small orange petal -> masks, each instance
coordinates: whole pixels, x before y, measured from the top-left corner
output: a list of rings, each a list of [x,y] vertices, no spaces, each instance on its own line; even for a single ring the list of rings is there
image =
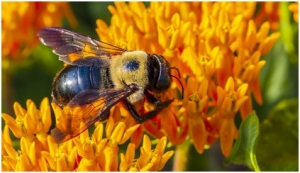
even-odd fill
[[[248,84],[244,83],[246,84],[242,84],[238,89],[236,93],[238,94],[237,97],[238,98],[240,98],[245,95],[248,89]]]
[[[160,114],[161,124],[165,132],[165,135],[167,135],[170,142],[175,144],[177,141],[177,125],[178,119],[174,115],[172,111],[165,109]]]
[[[267,36],[269,32],[270,28],[270,23],[268,22],[264,22],[260,27],[260,28],[256,36],[257,41],[260,42],[265,39],[266,39]]]
[[[19,155],[18,154],[12,146],[13,145],[3,144],[3,146],[9,157],[14,158],[15,158]]]
[[[260,84],[259,79],[255,79],[252,84],[253,90],[253,94],[256,101],[259,105],[262,105],[263,101],[260,88]]]
[[[256,26],[253,20],[250,20],[248,23],[248,27],[246,36],[245,41],[246,44],[249,51],[252,51],[254,47],[255,46],[257,41],[256,38]]]
[[[172,35],[170,43],[171,44],[167,47],[169,47],[169,49],[173,49],[177,47],[179,47],[179,46],[181,43],[180,38],[180,34],[179,30],[177,30],[173,32]]]
[[[125,157],[126,155],[126,159],[128,162],[129,163],[133,162],[135,154],[135,148],[134,144],[130,143],[129,144],[127,147],[126,153]]]
[[[223,101],[225,97],[225,92],[221,87],[217,86],[217,97],[218,97],[217,101],[217,105],[220,106],[221,106]]]
[[[258,78],[259,75],[261,70],[266,63],[266,61],[264,60],[262,60],[258,62],[255,68],[254,77],[257,78]]]
[[[225,97],[224,101],[223,102],[221,108],[223,113],[224,111],[225,115],[226,113],[230,113],[232,108],[232,99],[228,97]]]
[[[146,128],[146,130],[148,133],[156,138],[161,138],[163,135],[164,137],[164,135],[156,125],[150,121],[147,121],[142,124],[142,125],[145,130]]]
[[[49,171],[48,167],[48,163],[47,163],[45,158],[44,157],[40,157],[37,161],[38,163],[37,164],[39,165],[40,171]]]
[[[122,139],[119,143],[119,144],[123,144],[124,143],[130,138],[137,128],[138,129],[140,126],[140,124],[137,124],[133,126],[128,128],[123,135]]]
[[[56,166],[55,162],[50,154],[51,153],[49,153],[45,151],[41,151],[42,156],[47,160],[48,165],[49,165],[51,170],[56,170]]]
[[[234,89],[234,79],[231,77],[229,77],[226,83],[225,90],[227,92],[235,90]]]
[[[36,122],[33,118],[32,120],[32,115],[31,117],[29,113],[27,113],[24,118],[24,123],[26,131],[26,134],[29,135],[33,135],[35,132],[36,126],[37,128]]]
[[[143,166],[140,170],[142,172],[151,171],[152,166],[153,168],[153,163],[147,163],[147,164]]]
[[[6,124],[17,138],[21,138],[24,134],[21,130],[17,125],[15,119],[10,116],[10,115],[3,113],[2,112],[2,117],[4,120]]]
[[[2,135],[2,141],[7,144],[10,145],[12,145],[12,141],[10,137],[9,131],[9,127],[6,125],[5,124],[4,129]]]
[[[164,153],[161,158],[159,165],[158,170],[162,170],[164,167],[167,161],[173,156],[174,152],[175,151],[169,151],[165,153]]]
[[[14,105],[13,105],[16,117],[24,117],[24,115],[25,115],[27,111],[21,107],[21,105],[17,102],[15,102]]]
[[[5,172],[11,171],[12,173],[13,170],[8,161],[4,158],[3,157],[2,164],[2,171]]]
[[[222,152],[224,156],[228,157],[231,151],[233,143],[234,137],[235,126],[234,123],[233,119],[229,118],[231,119],[224,119],[224,120],[221,127],[220,132],[220,136],[221,146]]]
[[[159,44],[163,47],[168,47],[168,43],[167,42],[168,39],[167,32],[165,31],[166,30],[158,26],[157,30],[158,28],[158,40]]]
[[[104,171],[117,171],[118,165],[118,152],[119,148],[117,147],[105,147],[104,151],[105,157],[106,162],[105,165]]]
[[[133,133],[131,137],[130,142],[134,144],[135,146],[139,146],[142,140],[144,131],[145,129],[147,132],[147,128],[144,129],[144,126],[139,126]]]
[[[122,171],[127,171],[129,167],[130,162],[126,160],[125,156],[122,152],[120,155],[120,163],[119,170]]]
[[[277,33],[273,33],[262,42],[259,46],[259,50],[260,50],[262,55],[266,55],[270,50],[274,44],[280,36],[280,33],[276,32]]]
[[[92,136],[96,141],[97,143],[102,140],[103,136],[103,134],[104,128],[102,123],[101,123],[99,124],[98,124],[94,131]]]
[[[144,135],[143,140],[142,148],[143,148],[145,152],[150,152],[151,150],[151,143],[150,138],[146,135]]]
[[[192,116],[195,118],[190,118],[189,121],[189,128],[191,137],[193,141],[195,147],[197,151],[201,154],[203,153],[205,144],[206,143],[207,131],[206,133],[205,125],[202,119],[201,114],[197,115],[196,117],[196,115]]]
[[[121,140],[123,136],[126,129],[126,126],[124,122],[119,122],[115,127],[110,137],[110,141],[109,141],[112,146],[114,146],[118,144]]]
[[[16,170],[19,171],[33,171],[33,168],[27,156],[22,154],[19,156],[19,160],[16,166]]]
[[[51,110],[49,104],[49,100],[46,96],[42,101],[40,106],[41,118],[42,122],[44,126],[44,131],[48,131],[52,123],[51,112]]]
[[[167,136],[166,138],[165,136],[161,138],[157,144],[155,149],[158,153],[159,155],[163,155],[163,153],[164,153],[167,142]]]
[[[69,169],[66,162],[65,158],[59,157],[57,157],[56,160],[56,164],[57,168],[56,171],[69,171]]]
[[[37,165],[36,151],[36,147],[35,142],[32,142],[29,147],[28,156],[31,163],[35,165],[36,163]]]
[[[244,96],[240,98],[238,98],[240,99],[236,101],[235,106],[232,111],[235,112],[237,112],[240,108],[240,107],[248,98],[248,96]]]
[[[240,110],[242,119],[245,119],[252,111],[252,103],[251,99],[246,99],[244,103],[240,106]]]
[[[47,136],[47,139],[49,147],[49,152],[52,156],[56,156],[54,155],[56,154],[58,150],[58,146],[56,142],[55,141],[52,136]]]

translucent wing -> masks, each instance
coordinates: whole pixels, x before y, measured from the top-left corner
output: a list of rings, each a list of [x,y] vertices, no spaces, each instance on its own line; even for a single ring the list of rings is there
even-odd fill
[[[138,88],[135,84],[130,86],[123,89],[94,90],[84,91],[74,97],[67,106],[69,110],[66,114],[58,118],[58,122],[56,126],[51,132],[51,134],[55,140],[59,143],[64,142],[77,136],[83,132],[97,121],[103,121],[107,119],[109,114],[110,109],[119,102],[125,99],[130,95],[135,92]],[[80,127],[81,122],[85,123],[83,127]]]
[[[54,27],[47,27],[39,30],[37,34],[43,44],[48,46],[52,48],[54,53],[58,55],[60,60],[68,64],[72,64],[72,62],[78,59],[86,57],[96,57],[105,59],[109,58],[113,55],[121,54],[126,50],[118,47],[92,38],[66,29]]]

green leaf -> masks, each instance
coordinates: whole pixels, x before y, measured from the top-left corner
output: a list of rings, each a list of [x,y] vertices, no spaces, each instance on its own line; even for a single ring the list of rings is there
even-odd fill
[[[261,132],[258,143],[257,148],[257,159],[261,169],[265,171],[298,171],[298,99],[291,99],[282,101],[273,109],[267,119],[263,121],[260,126]]]
[[[279,11],[280,18],[279,29],[280,35],[281,33],[280,40],[282,41],[286,54],[288,55],[287,57],[288,61],[294,65],[298,65],[298,23],[295,22],[293,18],[293,14],[289,9],[289,5],[292,3],[296,3],[294,2],[280,2]]]
[[[229,157],[227,158],[226,163],[232,162],[236,164],[244,164],[253,169],[256,171],[260,171],[256,161],[255,149],[259,133],[259,121],[257,115],[253,111],[250,115],[249,114],[242,123],[239,129],[239,134],[237,139],[234,145]]]

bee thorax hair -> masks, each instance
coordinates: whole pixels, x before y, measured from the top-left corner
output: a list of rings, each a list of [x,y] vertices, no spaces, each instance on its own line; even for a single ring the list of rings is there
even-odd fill
[[[125,52],[121,55],[114,56],[111,61],[110,68],[110,73],[112,81],[117,89],[123,88],[126,87],[131,84],[135,84],[139,86],[139,90],[135,92],[135,93],[128,97],[128,100],[132,103],[134,103],[142,99],[143,99],[143,94],[146,87],[148,83],[148,71],[147,62],[148,54],[142,51],[127,51],[129,52]]]

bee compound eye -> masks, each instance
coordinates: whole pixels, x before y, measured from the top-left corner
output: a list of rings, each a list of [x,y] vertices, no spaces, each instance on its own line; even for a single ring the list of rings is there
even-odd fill
[[[165,90],[169,88],[171,84],[171,80],[169,75],[164,73],[160,75],[156,84],[156,88],[163,90]]]

